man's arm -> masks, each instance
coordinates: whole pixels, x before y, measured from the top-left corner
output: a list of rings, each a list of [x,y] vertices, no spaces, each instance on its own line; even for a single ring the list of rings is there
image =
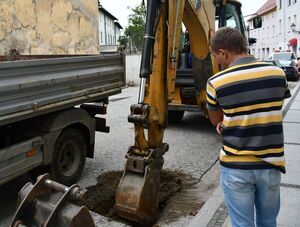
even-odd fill
[[[218,133],[221,134],[223,127],[223,123],[222,125],[223,119],[223,113],[221,108],[217,100],[217,95],[215,90],[209,80],[207,84],[207,90],[206,88],[207,94],[207,101],[206,105],[211,123],[215,126]]]
[[[217,126],[217,124],[223,121],[223,113],[221,109],[217,109],[219,110],[213,110],[215,111],[209,110],[208,111],[209,116],[211,123],[215,126]]]
[[[207,94],[207,101],[206,105],[211,123],[216,127],[219,122],[223,121],[223,114],[222,110],[217,101],[217,95],[215,90],[211,83],[208,81],[206,90]]]
[[[209,117],[211,122],[215,127],[216,125],[216,131],[219,133],[217,134],[222,134],[223,126],[222,121],[223,123],[223,113],[221,109],[213,111],[208,110]]]

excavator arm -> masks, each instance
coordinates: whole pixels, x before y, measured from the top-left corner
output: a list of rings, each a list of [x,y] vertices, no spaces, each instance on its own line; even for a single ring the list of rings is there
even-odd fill
[[[145,40],[141,63],[140,76],[141,80],[138,104],[132,105],[128,121],[134,124],[135,132],[135,138],[134,145],[130,147],[126,156],[127,160],[122,178],[119,184],[116,196],[116,206],[118,214],[123,217],[144,224],[150,224],[154,222],[158,216],[160,177],[160,172],[164,162],[163,156],[168,150],[168,145],[163,140],[167,117],[167,108],[168,104],[174,97],[175,82],[178,58],[179,46],[179,38],[183,22],[189,32],[192,52],[195,60],[199,61],[199,69],[201,69],[201,74],[209,73],[206,77],[212,75],[212,63],[209,51],[209,41],[210,35],[214,32],[215,20],[215,6],[213,0],[200,1],[180,0],[150,0],[147,5],[147,14]],[[199,97],[206,95],[199,92]]]

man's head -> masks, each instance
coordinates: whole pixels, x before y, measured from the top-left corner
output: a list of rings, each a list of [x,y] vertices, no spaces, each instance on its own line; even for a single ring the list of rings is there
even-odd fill
[[[226,27],[222,28],[221,28],[216,32],[212,35],[211,40],[210,39],[211,44],[210,46],[212,55],[213,55],[222,67],[222,69],[224,69],[228,67],[234,60],[242,56],[248,55],[247,54],[247,50],[246,41],[243,35],[237,30],[232,28]]]

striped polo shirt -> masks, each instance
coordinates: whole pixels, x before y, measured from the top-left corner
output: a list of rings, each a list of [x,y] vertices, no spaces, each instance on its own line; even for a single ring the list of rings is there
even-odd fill
[[[247,169],[254,169],[275,168],[285,173],[284,145],[282,120],[283,118],[281,110],[284,98],[289,96],[285,74],[282,69],[264,62],[257,62],[254,57],[250,56],[235,61],[227,69],[216,74],[209,79],[207,85],[207,108],[212,111],[222,109],[224,118],[222,136],[223,145],[220,152],[220,164],[228,168]]]

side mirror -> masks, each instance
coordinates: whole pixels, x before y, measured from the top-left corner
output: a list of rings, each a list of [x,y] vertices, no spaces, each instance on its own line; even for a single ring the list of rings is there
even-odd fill
[[[255,16],[253,19],[253,26],[255,29],[263,27],[262,26],[262,17],[258,16]]]
[[[257,41],[257,39],[255,38],[248,38],[249,45],[255,44]]]

